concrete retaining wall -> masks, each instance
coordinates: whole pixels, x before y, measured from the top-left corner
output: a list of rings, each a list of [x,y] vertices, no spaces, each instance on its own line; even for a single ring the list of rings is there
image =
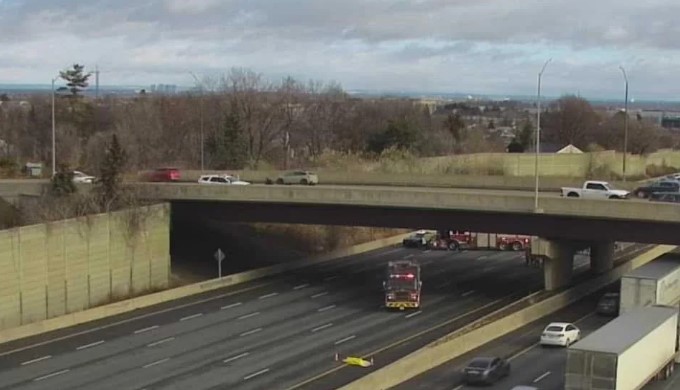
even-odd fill
[[[123,211],[18,228],[0,231],[0,331],[80,311],[118,299],[149,291],[167,288],[169,281],[170,262],[169,251],[169,205],[165,204],[142,208],[137,211]],[[138,229],[130,229],[129,222],[132,214],[141,218]]]
[[[355,390],[372,389],[377,390],[388,389],[449,361],[532,322],[563,308],[613,282],[632,269],[639,267],[676,248],[670,245],[659,245],[639,255],[609,272],[582,284],[550,297],[529,307],[525,308],[496,321],[480,326],[497,313],[492,313],[463,328],[458,330],[395,362],[371,373],[360,379],[341,388],[341,390]]]
[[[406,233],[342,249],[308,259],[282,264],[226,276],[221,279],[214,279],[146,295],[53,318],[5,330],[0,333],[0,344],[7,342],[77,325],[156,305],[161,303],[247,282],[293,270],[306,267],[316,263],[328,261],[362,253],[398,244],[410,233]]]

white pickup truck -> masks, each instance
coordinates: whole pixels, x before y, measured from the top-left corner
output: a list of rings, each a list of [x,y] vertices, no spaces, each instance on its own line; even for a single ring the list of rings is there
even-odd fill
[[[630,193],[630,191],[613,189],[609,183],[604,181],[586,181],[581,188],[565,187],[561,188],[561,196],[566,197],[580,198],[597,199],[624,199],[628,197]]]

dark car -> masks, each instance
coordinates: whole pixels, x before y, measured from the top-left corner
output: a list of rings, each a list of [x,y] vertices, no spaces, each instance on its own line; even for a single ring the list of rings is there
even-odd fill
[[[480,357],[473,359],[463,371],[463,380],[465,384],[492,384],[505,377],[510,374],[510,363],[502,358],[496,357]]]
[[[656,192],[651,194],[649,198],[650,201],[664,202],[673,203],[680,203],[680,192]]]
[[[179,169],[175,168],[158,168],[150,173],[150,181],[155,182],[174,182],[179,181],[180,175]]]
[[[660,180],[647,185],[636,188],[633,192],[634,195],[639,198],[649,198],[653,193],[662,192],[680,193],[680,182],[673,180]]]
[[[598,302],[596,312],[601,315],[608,316],[616,316],[619,314],[620,294],[615,292],[608,292],[603,295]]]
[[[424,247],[428,245],[430,241],[434,238],[434,234],[431,233],[424,230],[420,230],[402,240],[403,247]]]

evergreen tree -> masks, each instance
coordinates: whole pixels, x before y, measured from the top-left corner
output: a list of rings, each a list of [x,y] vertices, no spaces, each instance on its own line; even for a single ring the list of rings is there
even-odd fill
[[[116,135],[114,133],[106,148],[104,157],[101,161],[99,168],[100,176],[99,188],[101,192],[103,202],[108,205],[117,198],[121,189],[122,176],[127,160],[127,154],[120,144]]]
[[[206,149],[210,157],[213,166],[217,169],[242,169],[246,165],[247,159],[247,150],[242,128],[238,115],[234,113],[228,113],[224,119],[222,128],[206,140]]]
[[[70,91],[73,97],[77,97],[79,93],[89,85],[88,81],[92,73],[85,73],[83,65],[74,64],[72,68],[64,70],[60,72],[60,78],[66,81]]]
[[[534,139],[534,130],[533,126],[530,121],[526,121],[520,130],[515,134],[515,140],[521,145],[523,150],[529,149]]]
[[[75,193],[77,190],[77,188],[73,182],[73,171],[64,165],[60,165],[58,169],[54,175],[51,180],[51,193],[56,196],[63,196]]]

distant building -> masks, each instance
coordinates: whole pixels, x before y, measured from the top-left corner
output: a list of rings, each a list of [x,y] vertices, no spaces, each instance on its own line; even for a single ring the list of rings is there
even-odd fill
[[[542,142],[540,145],[540,153],[568,154],[579,154],[583,153],[583,151],[571,144],[566,145],[556,143]],[[535,153],[535,145],[531,145],[525,152],[528,153]]]

